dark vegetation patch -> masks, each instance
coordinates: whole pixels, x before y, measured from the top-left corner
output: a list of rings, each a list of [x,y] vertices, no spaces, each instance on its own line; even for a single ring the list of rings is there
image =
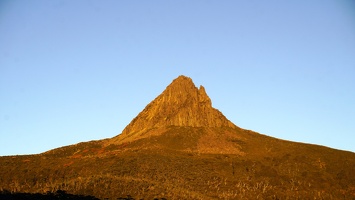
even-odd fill
[[[38,193],[22,193],[20,192],[14,193],[4,190],[6,191],[0,191],[0,200],[69,200],[67,199],[75,200],[99,200],[99,199],[93,196],[78,195],[70,194],[66,193],[66,191],[59,190],[53,193],[52,192],[48,192],[44,194]]]

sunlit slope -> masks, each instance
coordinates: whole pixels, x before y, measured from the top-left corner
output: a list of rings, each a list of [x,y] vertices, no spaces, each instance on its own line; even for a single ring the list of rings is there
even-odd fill
[[[212,107],[212,103],[203,87],[197,88],[189,77],[180,76],[176,79],[134,119],[118,136],[104,140],[85,142],[55,149],[36,155],[0,157],[0,190],[7,190],[13,192],[31,192],[29,193],[63,190],[73,194],[92,195],[102,199],[106,198],[115,199],[129,195],[137,199],[152,199],[156,198],[179,199],[355,199],[355,154],[326,147],[281,140],[240,128],[231,122],[219,111]]]

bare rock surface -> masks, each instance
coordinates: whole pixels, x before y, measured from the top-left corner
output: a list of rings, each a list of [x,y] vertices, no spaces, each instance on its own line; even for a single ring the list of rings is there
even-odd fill
[[[171,126],[207,127],[237,127],[232,123],[219,111],[212,107],[211,101],[206,92],[204,87],[197,88],[194,84],[191,78],[184,76],[179,76],[178,78],[174,79],[172,83],[157,97],[150,103],[133,119],[131,123],[126,126],[121,135],[129,135],[155,128],[159,128]]]

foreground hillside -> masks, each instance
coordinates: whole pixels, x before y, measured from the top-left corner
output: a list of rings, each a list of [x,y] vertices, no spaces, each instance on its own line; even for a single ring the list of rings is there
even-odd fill
[[[58,149],[39,155],[1,157],[0,188],[16,192],[42,192],[62,190],[75,194],[92,195],[102,199],[107,198],[113,199],[130,195],[135,198],[199,199],[312,199],[355,199],[355,153],[341,151],[318,146],[283,141],[248,131],[237,129],[228,131],[234,131],[243,139],[231,141],[247,151],[244,155],[236,154],[198,153],[197,148],[199,139],[205,130],[201,128],[181,127],[170,127],[167,133],[125,144],[105,146],[105,141],[83,143]]]
[[[321,146],[291,142],[269,137],[252,131],[241,129],[224,117],[222,113],[212,107],[211,101],[202,86],[198,90],[189,78],[181,76],[176,79],[131,122],[120,135],[109,139],[81,143],[48,151],[37,155],[13,156],[0,157],[0,191],[31,193],[54,193],[59,190],[78,195],[88,195],[103,199],[115,199],[129,195],[136,199],[294,199],[355,199],[355,153],[337,150]]]

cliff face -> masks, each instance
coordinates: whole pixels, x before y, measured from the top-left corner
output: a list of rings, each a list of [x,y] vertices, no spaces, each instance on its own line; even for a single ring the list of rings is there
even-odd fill
[[[140,132],[152,128],[158,128],[172,126],[206,127],[237,127],[232,123],[219,111],[212,107],[212,103],[203,86],[197,89],[190,77],[179,76],[155,99],[145,107],[145,109],[135,117],[129,125],[123,130],[122,135],[128,134],[132,134],[136,132]]]

